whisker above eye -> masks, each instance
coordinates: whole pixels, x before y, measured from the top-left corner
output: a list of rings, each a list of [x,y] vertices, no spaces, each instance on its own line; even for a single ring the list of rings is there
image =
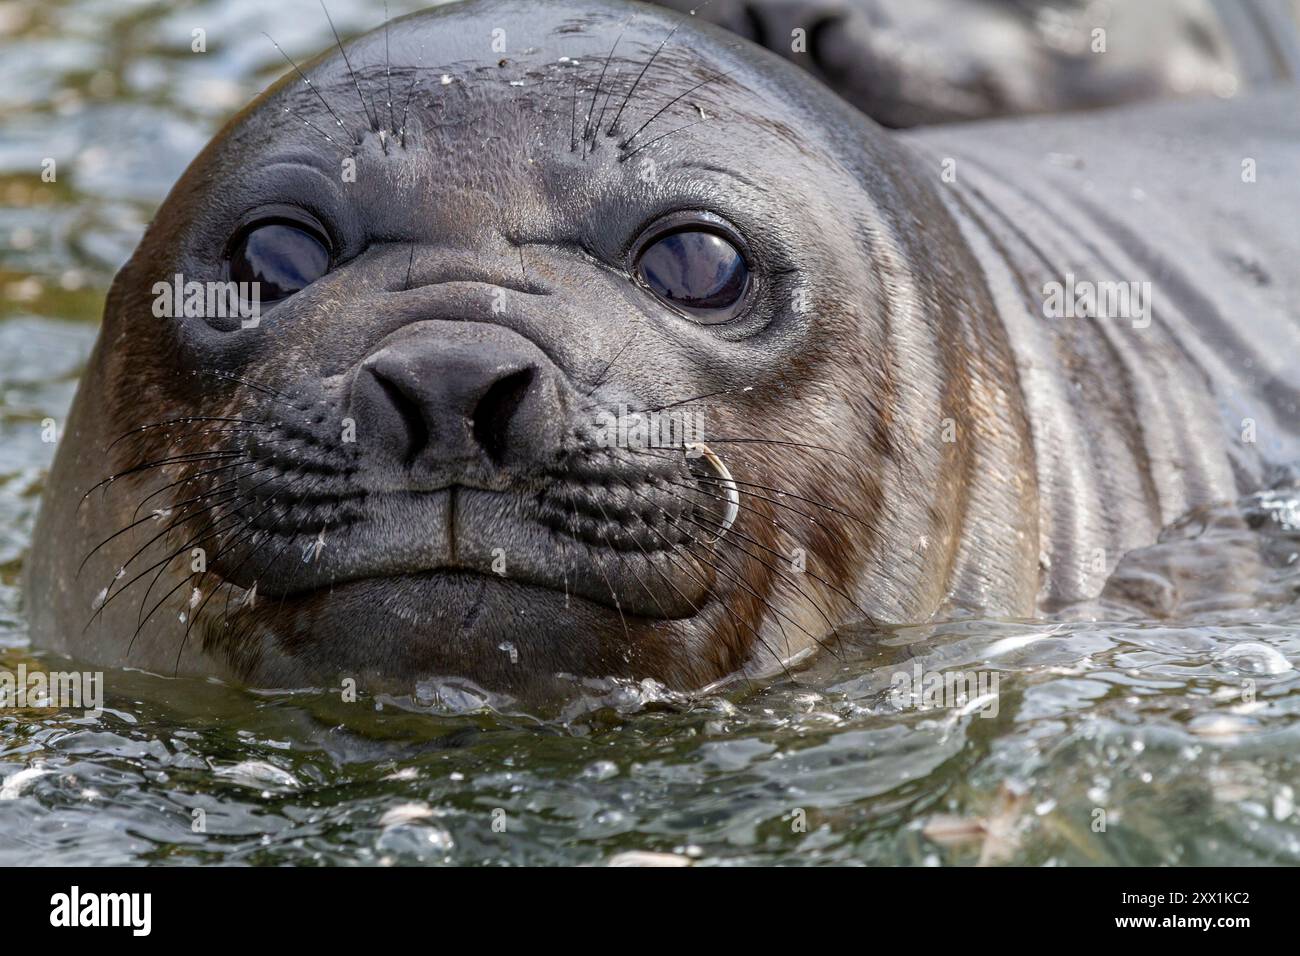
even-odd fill
[[[618,162],[621,163],[625,162],[635,154],[659,142],[676,134],[699,125],[707,121],[702,119],[685,124],[674,129],[659,135],[651,139],[631,150],[620,155]]]
[[[609,53],[606,57],[589,105],[583,132],[583,158],[586,158],[586,142],[591,133],[591,121],[597,99],[601,90],[612,58],[624,34],[626,26],[617,36]],[[593,136],[593,150],[595,145],[595,139]]]
[[[729,76],[733,71],[728,71],[716,74],[701,81],[673,97],[651,116],[628,137],[619,143],[619,148],[624,151],[629,147],[633,140],[665,112],[688,95],[711,83]]]
[[[364,113],[371,124],[371,129],[378,132],[379,126],[377,115],[372,116],[367,108],[365,96],[362,92],[358,76],[353,68],[331,16],[323,0],[319,1],[336,42],[337,47],[355,87]]]
[[[294,71],[311,90],[334,119],[338,127],[346,131],[346,127],[342,120],[325,99],[321,93],[295,62],[268,33],[262,33],[271,42]]]
[[[623,112],[635,91],[649,68],[681,25],[675,25],[645,63],[627,92],[606,132],[607,135],[613,135],[617,128]]]

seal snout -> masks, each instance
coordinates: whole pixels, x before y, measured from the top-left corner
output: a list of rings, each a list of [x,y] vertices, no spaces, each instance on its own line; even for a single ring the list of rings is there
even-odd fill
[[[402,466],[423,477],[434,473],[452,481],[470,474],[535,465],[546,459],[559,440],[558,424],[566,407],[560,375],[543,353],[527,339],[499,327],[482,324],[432,321],[416,323],[370,355],[357,370],[350,402],[360,444],[378,464]]]
[[[278,562],[265,590],[296,592],[363,579],[417,577],[441,584],[456,574],[475,573],[499,587],[510,581],[586,599],[620,614],[659,619],[695,614],[712,583],[712,571],[691,552],[711,534],[720,539],[736,516],[727,510],[726,469],[708,449],[687,459],[598,442],[588,427],[591,396],[582,397],[558,366],[529,337],[489,322],[422,319],[381,339],[358,362],[340,397],[343,416],[355,424],[355,450],[340,481],[330,488],[331,503],[349,502],[349,525],[336,535],[333,546],[308,562]],[[277,533],[292,536],[294,520],[274,517]],[[698,471],[708,483],[690,483]]]

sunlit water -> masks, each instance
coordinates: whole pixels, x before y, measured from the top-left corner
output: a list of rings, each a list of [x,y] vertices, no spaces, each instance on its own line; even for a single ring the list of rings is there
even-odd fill
[[[641,850],[675,863],[1154,864],[1299,863],[1300,628],[1293,624],[1300,585],[1300,500],[1277,492],[1194,516],[1138,565],[1146,591],[1175,596],[1245,553],[1264,555],[1247,588],[1178,602],[1194,612],[1154,622],[1112,603],[1077,609],[1050,623],[970,621],[849,636],[831,653],[768,685],[694,699],[649,684],[593,686],[547,718],[513,714],[454,686],[424,688],[415,699],[342,702],[337,692],[256,694],[206,682],[113,671],[103,714],[0,708],[0,863],[604,863]],[[31,651],[22,618],[18,580],[52,446],[42,441],[42,420],[63,415],[94,334],[104,291],[170,184],[222,119],[281,71],[266,29],[296,57],[324,46],[328,29],[311,0],[274,4],[237,0],[163,7],[109,0],[0,6],[0,288],[0,668],[68,669],[72,663]],[[919,669],[997,678],[998,697],[933,710],[893,692],[895,676]],[[346,34],[376,25],[379,5],[332,0],[331,11]],[[192,29],[206,29],[208,53],[190,53]],[[40,182],[42,158],[57,159],[57,182]]]

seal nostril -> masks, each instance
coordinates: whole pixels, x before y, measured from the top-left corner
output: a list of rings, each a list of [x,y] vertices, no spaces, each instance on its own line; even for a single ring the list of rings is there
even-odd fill
[[[535,377],[535,370],[530,367],[504,376],[493,384],[474,407],[471,418],[473,436],[489,459],[498,467],[504,462],[509,444],[510,425],[516,416]]]
[[[406,431],[406,447],[405,460],[408,465],[428,446],[430,438],[428,427],[419,405],[398,386],[383,375],[372,369],[372,375],[381,388]]]

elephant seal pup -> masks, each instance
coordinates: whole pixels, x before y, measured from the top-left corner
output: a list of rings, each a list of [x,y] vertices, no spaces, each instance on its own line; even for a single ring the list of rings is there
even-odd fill
[[[1051,113],[1183,95],[1233,96],[1237,91],[1300,80],[1300,5],[1293,0],[1146,0],[1114,3],[1079,0],[655,0],[665,5],[711,21],[778,53],[808,71],[885,126],[902,127],[1030,113]]]
[[[1297,112],[1278,100],[1230,111],[1193,107],[904,137],[885,131],[804,73],[750,43],[652,6],[491,1],[445,6],[400,20],[297,68],[231,121],[183,174],[110,290],[102,329],[57,453],[27,575],[33,639],[92,661],[280,686],[354,679],[379,687],[450,675],[520,695],[545,694],[570,677],[653,677],[679,689],[773,668],[833,641],[846,621],[915,622],[963,609],[1015,616],[1098,590],[1123,551],[1150,543],[1171,516],[1258,484],[1294,417],[1297,273]],[[1072,284],[1064,319],[1043,317],[1050,281],[1149,281],[1156,289],[1119,318],[1082,318]],[[204,303],[203,289],[226,282],[257,283],[261,315],[241,319]],[[1258,443],[1235,441],[1243,416],[1258,422]],[[1259,176],[1242,182],[1246,150]]]

